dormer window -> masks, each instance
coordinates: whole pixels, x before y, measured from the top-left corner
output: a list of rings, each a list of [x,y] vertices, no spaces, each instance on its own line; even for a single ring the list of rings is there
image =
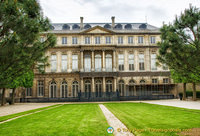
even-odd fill
[[[122,25],[121,24],[117,24],[115,27],[115,29],[122,29]]]
[[[75,23],[72,27],[73,30],[77,30],[80,29],[80,26],[76,24]]]
[[[104,28],[109,29],[111,28],[111,25],[107,24],[106,25],[105,23]]]
[[[87,24],[84,26],[84,29],[88,29],[91,28],[91,25]]]
[[[69,30],[70,28],[70,26],[66,24],[64,24],[62,28],[64,30]]]
[[[132,29],[132,25],[130,24],[126,24],[125,27],[125,29]]]

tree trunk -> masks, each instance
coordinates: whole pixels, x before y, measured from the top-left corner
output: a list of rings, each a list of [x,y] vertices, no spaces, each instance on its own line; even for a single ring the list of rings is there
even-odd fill
[[[11,104],[12,106],[15,102],[15,92],[16,88],[13,88],[11,99]]]
[[[2,92],[1,105],[2,106],[6,105],[5,104],[5,88],[3,88]]]
[[[186,100],[186,83],[183,83],[183,100]]]
[[[193,101],[196,101],[196,83],[193,83]]]

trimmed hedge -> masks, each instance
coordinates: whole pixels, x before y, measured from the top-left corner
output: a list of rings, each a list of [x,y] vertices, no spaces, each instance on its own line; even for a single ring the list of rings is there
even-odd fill
[[[191,91],[186,91],[186,97],[192,97],[193,96],[193,92]],[[197,98],[200,98],[200,91],[197,91],[196,94]],[[183,95],[182,91],[181,93],[180,91],[179,96],[182,97]]]

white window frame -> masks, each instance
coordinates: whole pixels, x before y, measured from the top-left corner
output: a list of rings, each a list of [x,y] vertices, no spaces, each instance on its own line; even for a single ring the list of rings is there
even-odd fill
[[[128,44],[133,44],[133,36],[128,36]]]
[[[62,65],[61,69],[62,67],[62,72],[67,72],[67,58],[68,58],[66,54],[63,54],[61,57],[61,67]]]
[[[85,44],[90,44],[90,38],[91,37],[87,36],[85,38]]]
[[[106,36],[106,44],[111,44],[111,36]]]
[[[67,43],[67,37],[62,37],[62,45],[66,45]]]
[[[74,54],[73,56],[72,54],[72,71],[78,71],[78,55]]]
[[[72,44],[78,44],[78,37],[72,37]]]
[[[118,36],[118,44],[123,44],[123,36]]]
[[[144,36],[138,36],[138,44],[143,44],[144,42]]]

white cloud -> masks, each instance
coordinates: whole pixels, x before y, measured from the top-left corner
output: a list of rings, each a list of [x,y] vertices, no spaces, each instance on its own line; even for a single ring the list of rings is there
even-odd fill
[[[78,23],[81,15],[84,17],[84,22],[111,22],[111,16],[116,16],[116,22],[145,22],[145,16],[147,16],[147,23],[160,27],[164,21],[166,23],[173,21],[176,14],[179,15],[184,9],[189,7],[189,2],[194,6],[200,7],[200,3],[199,0],[138,0],[83,0],[39,0],[45,16],[47,16],[52,22],[57,23]]]

